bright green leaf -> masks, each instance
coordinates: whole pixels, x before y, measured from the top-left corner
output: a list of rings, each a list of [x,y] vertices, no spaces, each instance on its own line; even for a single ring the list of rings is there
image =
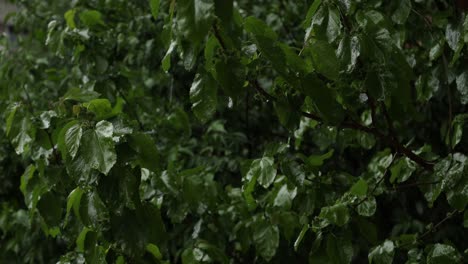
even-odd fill
[[[350,193],[354,195],[362,197],[367,195],[368,186],[367,181],[361,178],[361,179],[352,186],[350,190]]]
[[[160,2],[160,0],[149,0],[150,3],[151,13],[154,19],[157,19],[159,14]]]
[[[387,240],[384,243],[378,246],[373,248],[369,253],[368,257],[369,261],[369,264],[389,264],[393,263],[393,259],[395,252],[395,247],[393,241]]]

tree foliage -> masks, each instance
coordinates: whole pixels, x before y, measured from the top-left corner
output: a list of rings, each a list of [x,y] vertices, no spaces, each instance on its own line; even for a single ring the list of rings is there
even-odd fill
[[[0,37],[0,108],[4,118],[0,131],[0,207],[0,259],[6,263],[269,263],[464,263],[468,258],[466,231],[468,224],[468,142],[466,132],[468,93],[468,16],[449,0],[313,0],[303,1],[273,0],[138,0],[16,1],[20,10],[8,18],[15,27],[16,38]]]

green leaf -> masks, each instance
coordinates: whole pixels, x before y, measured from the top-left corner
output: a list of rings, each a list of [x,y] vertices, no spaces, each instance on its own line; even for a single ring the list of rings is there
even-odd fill
[[[99,227],[103,223],[105,222],[108,217],[107,209],[105,205],[101,199],[98,193],[94,191],[90,191],[82,195],[80,203],[79,212],[80,219],[85,226]]]
[[[76,28],[75,19],[76,9],[69,9],[64,15],[64,17],[66,21],[67,25],[70,29],[74,29]]]
[[[308,54],[310,54],[315,70],[319,73],[323,75],[327,78],[334,81],[338,80],[339,76],[340,67],[340,63],[338,59],[335,54],[335,50],[327,41],[312,39],[310,42],[306,50]]]
[[[100,120],[107,119],[113,116],[114,114],[110,101],[107,99],[94,99],[84,104],[85,108],[86,106],[88,110],[89,111],[95,114],[96,118],[96,120]]]
[[[333,90],[331,89],[324,83],[314,74],[309,74],[301,80],[301,92],[310,97],[315,105],[318,109],[319,113],[324,117],[325,121],[334,124],[338,124],[342,121],[344,117],[344,113],[343,109],[336,99],[337,97]]]
[[[69,154],[69,148],[65,140],[65,136],[67,132],[70,128],[75,126],[80,123],[77,121],[79,120],[74,120],[69,122],[64,126],[63,126],[58,135],[57,142],[57,147],[61,154],[63,160],[66,160],[66,158]],[[78,150],[79,145],[78,143],[77,150]]]
[[[217,103],[217,88],[215,82],[209,74],[205,73],[206,74],[197,74],[194,80],[190,89],[190,100],[192,104],[192,109],[195,115],[198,119],[204,123],[210,119],[216,111]]]
[[[341,23],[339,11],[337,8],[332,5],[329,5],[328,10],[328,20],[326,33],[327,37],[329,43],[333,43],[338,38],[341,33]]]
[[[86,90],[78,88],[71,88],[62,98],[62,100],[66,101],[67,100],[71,100],[81,102],[87,102],[97,98],[101,95],[100,94],[94,91]]]
[[[453,247],[449,245],[443,244],[439,244],[440,243],[433,245],[433,246],[427,256],[427,263],[430,264],[446,264],[459,263],[461,257],[458,251]]]
[[[165,55],[162,60],[162,67],[165,72],[168,72],[171,66],[171,57],[173,52],[177,45],[177,43],[176,41],[172,41]]]
[[[95,27],[99,25],[105,25],[105,24],[102,18],[102,13],[96,10],[85,10],[79,14],[80,21],[87,27],[91,28]]]
[[[396,162],[394,162],[390,169],[391,172],[390,183],[394,183],[397,182],[399,183],[407,181],[412,175],[415,170],[416,172],[416,164],[408,158],[405,157],[400,159]]]
[[[68,152],[72,158],[73,159],[76,155],[77,154],[81,139],[83,131],[81,124],[77,123],[70,127],[66,132],[64,138],[65,144],[67,148]]]
[[[142,255],[146,250],[147,245],[151,243],[155,245],[162,243],[167,240],[166,230],[159,210],[156,206],[145,203],[133,210],[133,209],[124,208],[122,212],[118,212],[118,214],[111,218],[111,227],[112,235],[116,241],[120,244],[126,253],[130,255]]]
[[[13,104],[12,104],[7,108],[6,115],[7,116],[6,121],[6,135],[8,136],[12,127],[12,126],[16,112],[20,105],[16,103],[15,103]]]
[[[36,170],[36,168],[35,166],[31,164],[25,170],[25,171],[21,177],[20,184],[20,189],[24,196],[26,197],[27,194],[26,194],[29,181],[32,179]],[[26,203],[27,205],[29,204],[27,203]]]
[[[460,30],[458,26],[452,23],[449,23],[446,27],[445,36],[447,43],[452,50],[455,51],[457,50],[459,43],[461,40],[461,34]]]
[[[367,181],[361,178],[361,179],[352,186],[350,190],[350,193],[354,195],[362,197],[367,195],[368,187]]]
[[[361,53],[361,47],[359,38],[356,36],[350,37],[346,36],[342,38],[336,51],[336,55],[342,66],[347,73],[352,72],[356,65],[357,60]]]
[[[322,0],[314,0],[310,7],[309,8],[306,17],[305,22],[304,20],[303,25],[310,25],[311,22],[313,18],[316,13],[322,2]]]
[[[196,45],[205,38],[211,25],[211,23],[214,17],[214,2],[211,0],[181,0],[177,2],[177,26],[178,30],[186,41],[191,41],[195,45]]]
[[[334,235],[327,235],[326,248],[327,254],[330,259],[332,264],[342,264],[351,263],[354,254],[353,250],[353,246],[351,242],[348,238],[341,236],[337,237]]]
[[[86,163],[86,166],[96,169],[102,173],[107,174],[114,165],[117,159],[114,147],[114,143],[112,139],[113,129],[113,125],[109,122],[105,121],[101,121],[96,124],[96,128],[84,132],[81,140],[80,155]]]
[[[160,0],[149,0],[150,4],[151,13],[154,19],[157,19],[159,14],[160,2]]]
[[[160,155],[155,143],[153,139],[148,135],[140,132],[136,132],[138,133],[131,134],[129,138],[129,143],[131,148],[137,152],[138,156],[138,163],[142,168],[146,168],[154,172],[158,172],[160,168]]]
[[[311,37],[317,37],[321,39],[326,39],[326,34],[328,18],[328,7],[325,5],[320,5],[322,1],[315,1],[309,10],[306,20],[304,25],[308,26],[306,29],[306,33],[304,39],[304,43],[307,43]],[[315,6],[315,2],[317,2],[317,6]]]
[[[69,214],[71,210],[72,209],[73,209],[76,216],[80,218],[79,211],[81,200],[81,198],[83,194],[83,190],[79,187],[78,187],[71,191],[67,199],[66,215],[65,219],[68,219]]]
[[[274,165],[274,159],[271,157],[262,157],[264,158],[254,160],[251,165],[246,177],[247,180],[256,179],[264,188],[268,188],[274,181],[277,173],[277,169]]]
[[[468,72],[464,71],[464,72],[457,76],[456,80],[457,88],[457,89],[461,96],[460,95],[460,100],[462,104],[468,104]]]
[[[277,40],[278,37],[276,33],[264,22],[263,21],[252,16],[246,18],[244,22],[244,26],[246,31],[252,33],[255,37],[259,37],[265,39],[267,39],[273,41]]]
[[[398,24],[405,24],[408,17],[410,13],[412,8],[411,1],[409,0],[399,0],[395,2],[397,8],[396,9],[391,17],[394,22]]]
[[[155,245],[151,243],[146,246],[146,251],[147,251],[157,260],[162,260],[162,255],[158,247],[158,246]]]
[[[52,118],[57,117],[57,113],[55,111],[51,110],[47,111],[45,111],[41,113],[40,118],[40,123],[41,123],[39,128],[43,129],[47,129],[50,128]]]
[[[240,62],[234,57],[230,57],[226,59],[227,60],[222,59],[217,62],[215,66],[216,71],[214,72],[216,73],[214,77],[226,93],[226,94],[234,99],[238,98],[243,92],[245,90],[244,87],[245,74],[244,69]]]
[[[29,151],[34,140],[35,139],[36,129],[28,116],[26,116],[19,122],[18,126],[18,130],[16,135],[11,141],[13,145],[15,148],[16,154],[20,155]]]
[[[307,224],[305,225],[304,225],[302,229],[294,243],[294,249],[297,253],[297,251],[305,235],[309,229],[309,225]]]
[[[86,249],[86,245],[85,243],[87,234],[90,232],[92,233],[93,231],[90,229],[86,227],[85,226],[78,236],[76,242],[77,248],[79,252],[84,252]]]
[[[358,205],[357,210],[358,214],[362,216],[369,217],[375,214],[376,210],[376,200],[374,196],[370,196],[372,197],[369,197],[363,202]]]
[[[297,194],[297,188],[288,188],[287,184],[284,184],[279,190],[275,197],[273,202],[273,206],[278,207],[285,208],[283,209],[288,210],[290,209],[292,205],[292,201],[293,201]]]
[[[265,223],[260,224],[256,226],[258,227],[254,230],[253,236],[253,240],[255,244],[258,254],[267,261],[269,261],[276,255],[276,251],[279,245],[279,231],[278,226]]]
[[[329,159],[333,156],[334,150],[332,149],[326,153],[322,155],[312,155],[307,158],[306,162],[309,166],[314,167],[319,167],[323,165],[325,160]]]
[[[393,241],[387,239],[384,243],[372,249],[371,250],[368,256],[369,262],[369,264],[391,264],[393,263],[393,259],[395,252],[395,247]]]
[[[349,222],[350,218],[350,216],[348,208],[346,204],[340,203],[338,203],[332,206],[323,207],[321,210],[319,217],[323,218],[329,221],[329,222],[339,226],[343,226]]]
[[[442,38],[430,49],[429,54],[430,61],[434,61],[435,60],[441,56],[445,45],[445,40],[446,39]]]
[[[254,17],[247,17],[245,20],[245,27],[246,31],[252,34],[255,38],[258,47],[262,54],[272,65],[275,70],[285,78],[290,79],[290,75],[288,65],[286,64],[287,60],[285,52],[281,45],[277,40],[278,36],[267,24],[260,20]]]
[[[48,193],[42,194],[37,204],[37,207],[41,215],[49,228],[58,226],[61,222],[62,216],[62,208],[61,201],[58,197],[54,192],[49,191]]]

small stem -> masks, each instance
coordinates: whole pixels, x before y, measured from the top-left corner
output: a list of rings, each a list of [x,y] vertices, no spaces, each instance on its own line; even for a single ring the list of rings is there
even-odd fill
[[[453,211],[448,213],[447,216],[432,227],[420,236],[417,238],[420,240],[424,238],[430,234],[431,233],[435,232],[438,227],[439,227],[445,222],[450,219],[458,213],[458,211],[456,210]]]

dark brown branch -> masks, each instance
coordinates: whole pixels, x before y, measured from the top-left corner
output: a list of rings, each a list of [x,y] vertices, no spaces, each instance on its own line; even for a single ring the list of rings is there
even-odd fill
[[[267,99],[272,101],[276,101],[277,99],[273,96],[271,95],[262,88],[258,82],[258,80],[253,80],[252,82],[254,87],[258,93],[259,93]]]
[[[391,119],[389,115],[386,107],[384,102],[381,102],[381,107],[386,121],[388,126],[389,133],[392,137],[396,139],[396,135],[392,120]]]
[[[401,189],[411,188],[417,186],[431,185],[440,183],[442,181],[433,181],[431,182],[416,182],[394,186],[394,189],[397,191]]]
[[[393,148],[394,152],[400,153],[407,157],[425,169],[431,171],[433,170],[433,164],[427,161],[421,157],[417,155],[411,150],[406,147],[398,141],[394,137],[385,135],[376,128],[374,127],[368,127],[356,122],[347,122],[340,125],[340,127],[344,128],[348,128],[365,132],[373,135],[377,137],[384,142],[386,142],[389,146]],[[264,90],[260,85],[257,80],[252,81],[252,82],[255,89],[266,98],[272,101],[276,101],[277,99]],[[309,113],[301,111],[301,113],[303,116],[319,122],[323,123],[323,119],[319,116],[313,113]]]
[[[213,23],[213,26],[212,26],[215,38],[217,39],[223,50],[224,51],[228,50],[227,49],[224,41],[223,38],[222,38],[217,25],[215,24],[217,23]]]

